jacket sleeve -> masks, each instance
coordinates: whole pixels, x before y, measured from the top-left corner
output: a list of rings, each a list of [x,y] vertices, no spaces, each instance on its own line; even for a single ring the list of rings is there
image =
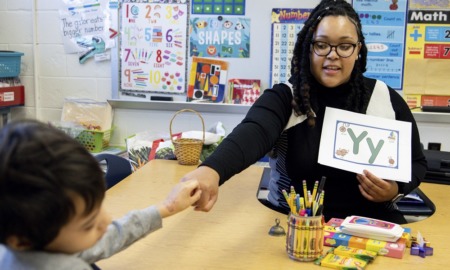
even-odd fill
[[[396,120],[406,121],[412,123],[411,153],[412,168],[411,177],[411,182],[407,183],[398,183],[399,187],[399,193],[408,194],[413,190],[420,185],[421,181],[424,177],[427,169],[427,162],[422,150],[418,128],[414,118],[408,106],[402,97],[393,89],[389,87],[391,101],[396,115]]]
[[[162,227],[162,219],[156,207],[155,206],[151,206],[145,209],[132,211],[123,217],[117,220],[114,220],[108,227],[106,232],[100,240],[92,247],[78,254],[79,257],[89,263],[94,263],[99,260],[107,258],[126,248],[136,241],[151,233]]]
[[[290,88],[284,84],[277,84],[271,89],[267,89],[263,93],[251,107],[242,122],[220,143],[218,147],[200,166],[208,166],[215,170],[220,176],[220,184],[222,184],[234,175],[240,172],[256,162],[272,149],[288,121],[292,111],[291,100],[292,102],[292,94]]]

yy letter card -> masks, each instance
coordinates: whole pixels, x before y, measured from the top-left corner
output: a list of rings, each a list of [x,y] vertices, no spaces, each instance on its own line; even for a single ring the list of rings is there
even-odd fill
[[[411,123],[351,112],[343,110],[327,107],[325,113],[320,145],[318,162],[321,164],[361,174],[365,168],[380,178],[404,182],[411,182]]]

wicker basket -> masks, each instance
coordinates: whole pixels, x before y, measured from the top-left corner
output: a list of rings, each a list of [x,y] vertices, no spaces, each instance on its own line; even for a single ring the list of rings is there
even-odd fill
[[[194,110],[190,109],[182,109],[175,113],[173,117],[170,122],[170,133],[171,139],[175,149],[175,155],[177,159],[179,164],[184,165],[195,165],[199,162],[202,149],[205,138],[205,130],[204,121],[202,117],[199,113]],[[175,117],[182,112],[192,112],[198,115],[201,120],[202,124],[203,132],[203,140],[198,139],[188,138],[180,138],[174,139],[172,133],[172,124]]]

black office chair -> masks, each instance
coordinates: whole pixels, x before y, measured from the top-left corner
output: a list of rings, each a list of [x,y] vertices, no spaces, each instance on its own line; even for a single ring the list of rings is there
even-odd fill
[[[125,158],[113,154],[103,153],[104,154],[99,154],[95,156],[98,162],[106,161],[106,170],[105,177],[107,188],[108,189],[112,187],[132,173],[132,167],[130,162]]]
[[[436,210],[434,203],[421,191],[419,187],[418,187],[409,194],[414,196],[418,199],[413,199],[406,197],[402,199],[396,203],[398,210],[407,216],[430,216],[434,214]]]

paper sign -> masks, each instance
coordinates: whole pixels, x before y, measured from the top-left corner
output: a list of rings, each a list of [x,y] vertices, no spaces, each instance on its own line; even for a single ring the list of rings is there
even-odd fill
[[[321,138],[318,162],[321,164],[348,171],[358,173],[362,173],[365,168],[378,177],[384,179],[393,180],[401,182],[407,182],[411,181],[411,123],[407,122],[394,120],[346,111],[327,107],[325,114]]]

